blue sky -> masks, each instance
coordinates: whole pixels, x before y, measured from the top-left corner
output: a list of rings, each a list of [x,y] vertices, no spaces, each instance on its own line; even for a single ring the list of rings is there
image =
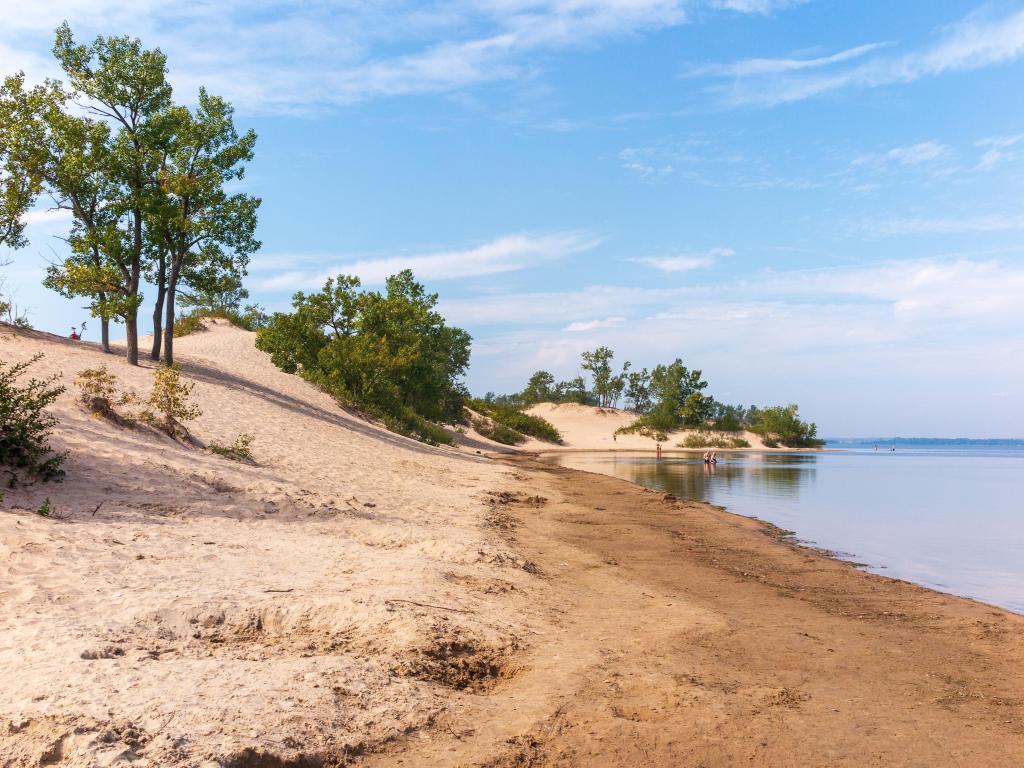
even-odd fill
[[[49,54],[53,28],[66,18],[80,40],[99,33],[136,35],[167,52],[177,99],[190,103],[201,84],[236,104],[239,127],[256,129],[260,138],[244,187],[263,198],[259,234],[264,244],[247,281],[253,297],[271,309],[285,309],[292,291],[316,289],[327,275],[350,271],[375,287],[386,274],[408,266],[441,297],[444,314],[475,337],[469,384],[474,392],[515,390],[538,367],[565,378],[576,374],[579,351],[606,343],[636,366],[679,358],[704,370],[714,395],[729,402],[794,403],[826,433],[1024,437],[1024,2],[839,2],[835,0],[452,0],[434,3],[237,0],[194,2],[79,0],[28,3],[0,0],[0,74],[23,69],[34,79],[55,74]],[[63,221],[42,209],[31,213],[31,247],[13,254],[6,281],[38,327],[63,333],[87,314],[39,286],[46,261],[59,253]]]

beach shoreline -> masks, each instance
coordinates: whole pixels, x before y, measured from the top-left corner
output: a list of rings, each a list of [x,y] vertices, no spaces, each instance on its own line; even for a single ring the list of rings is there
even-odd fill
[[[177,343],[183,371],[204,411],[193,428],[198,440],[228,443],[241,431],[254,434],[255,463],[238,463],[142,430],[126,430],[86,413],[72,389],[57,399],[55,444],[70,451],[65,482],[6,489],[0,516],[0,589],[7,609],[0,619],[0,744],[3,767],[107,764],[129,757],[139,765],[166,766],[520,766],[906,766],[1024,764],[1024,616],[869,573],[788,540],[781,529],[702,503],[683,500],[611,477],[558,467],[528,453],[477,454],[478,448],[436,448],[413,442],[356,418],[308,383],[276,370],[242,330],[216,325]],[[138,392],[146,391],[153,366],[134,368],[91,347],[33,332],[6,330],[0,336],[5,361],[25,360],[44,350],[34,375],[58,374],[70,388],[76,371],[103,363]],[[45,499],[53,515],[37,513]]]

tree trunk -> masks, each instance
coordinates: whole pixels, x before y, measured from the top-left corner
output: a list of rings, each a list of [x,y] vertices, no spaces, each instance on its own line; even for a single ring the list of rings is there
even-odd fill
[[[101,347],[103,352],[108,354],[111,352],[109,342],[109,319],[104,317],[101,320]]]
[[[126,333],[126,356],[127,362],[131,365],[138,365],[139,354],[138,347],[137,314],[137,309],[132,308],[125,317]]]
[[[156,284],[157,290],[156,302],[153,317],[153,342],[151,354],[151,359],[160,360],[162,337],[162,326],[164,303],[166,292],[166,258],[161,254],[159,262]]]
[[[179,271],[172,260],[170,272],[167,282],[165,315],[164,338],[164,360],[167,365],[173,365],[173,333],[175,314],[176,285]]]
[[[143,222],[141,210],[136,210],[132,212],[134,217],[132,258],[130,266],[127,295],[132,303],[125,318],[126,330],[126,354],[127,362],[131,365],[138,366],[138,328],[137,324],[138,308],[133,301],[138,294],[139,285],[141,277],[141,264],[143,241]]]

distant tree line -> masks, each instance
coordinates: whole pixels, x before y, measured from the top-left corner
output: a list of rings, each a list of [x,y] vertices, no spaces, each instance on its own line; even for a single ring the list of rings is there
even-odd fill
[[[200,310],[245,297],[240,285],[250,257],[261,246],[255,235],[260,199],[243,193],[229,193],[229,187],[244,176],[245,164],[253,159],[256,133],[237,134],[231,104],[200,89],[196,108],[175,104],[167,78],[167,59],[159,49],[146,50],[137,38],[100,36],[88,45],[77,44],[67,23],[57,29],[53,53],[67,80],[28,87],[22,72],[6,77],[0,85],[0,246],[25,247],[25,213],[42,197],[71,216],[71,226],[63,237],[71,254],[49,267],[44,284],[68,298],[85,298],[92,315],[100,320],[102,348],[109,352],[109,323],[113,321],[125,324],[128,362],[138,363],[138,320],[145,280],[155,287],[151,357],[173,363],[173,341],[179,301]],[[224,311],[239,311],[237,303]]]
[[[708,386],[701,370],[688,368],[679,357],[670,363],[657,365],[652,369],[634,370],[627,360],[618,371],[613,367],[614,353],[610,348],[603,346],[581,354],[580,370],[589,375],[589,382],[583,374],[560,382],[548,371],[540,370],[531,376],[522,391],[509,395],[486,394],[482,400],[486,403],[521,409],[540,402],[575,403],[606,408],[617,408],[620,402],[638,417],[633,423],[619,432],[644,434],[665,441],[668,432],[683,429],[709,429],[727,432],[751,431],[761,436],[767,446],[782,445],[792,447],[816,447],[824,443],[817,437],[817,425],[800,420],[797,405],[762,407],[724,404],[705,392]]]

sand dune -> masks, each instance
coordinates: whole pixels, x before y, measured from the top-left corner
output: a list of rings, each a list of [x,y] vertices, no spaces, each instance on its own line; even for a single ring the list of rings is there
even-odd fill
[[[54,747],[88,765],[134,749],[141,738],[152,765],[189,764],[203,756],[226,760],[247,750],[282,752],[281,745],[312,735],[336,751],[375,745],[430,721],[438,709],[437,689],[418,680],[451,672],[429,655],[454,639],[480,650],[480,658],[500,659],[522,631],[501,616],[418,609],[415,602],[473,609],[482,598],[463,583],[487,582],[498,569],[510,585],[532,577],[522,570],[493,564],[503,553],[480,526],[481,494],[497,485],[508,471],[478,458],[409,441],[345,413],[329,398],[301,380],[276,370],[246,332],[219,324],[179,341],[178,353],[204,413],[192,427],[197,440],[231,443],[239,432],[253,433],[257,466],[247,466],[142,430],[125,430],[89,415],[75,402],[74,373],[103,363],[138,392],[148,391],[151,373],[93,348],[40,334],[3,332],[0,356],[14,362],[41,350],[47,355],[33,370],[36,376],[59,371],[69,388],[54,410],[61,420],[54,443],[70,451],[66,481],[6,491],[0,523],[0,671],[0,715],[18,725],[16,735],[0,736],[0,754],[29,756]],[[61,519],[44,519],[33,513],[46,497]]]
[[[527,408],[528,412],[546,419],[560,431],[563,437],[563,446],[555,446],[534,440],[522,447],[534,450],[633,450],[654,451],[656,444],[651,438],[637,434],[615,435],[617,429],[631,425],[637,418],[634,413],[623,410],[568,403],[540,403]],[[679,430],[668,435],[668,439],[662,445],[663,449],[674,450],[693,430]],[[752,450],[768,450],[758,435],[746,431],[738,435],[748,442]]]

